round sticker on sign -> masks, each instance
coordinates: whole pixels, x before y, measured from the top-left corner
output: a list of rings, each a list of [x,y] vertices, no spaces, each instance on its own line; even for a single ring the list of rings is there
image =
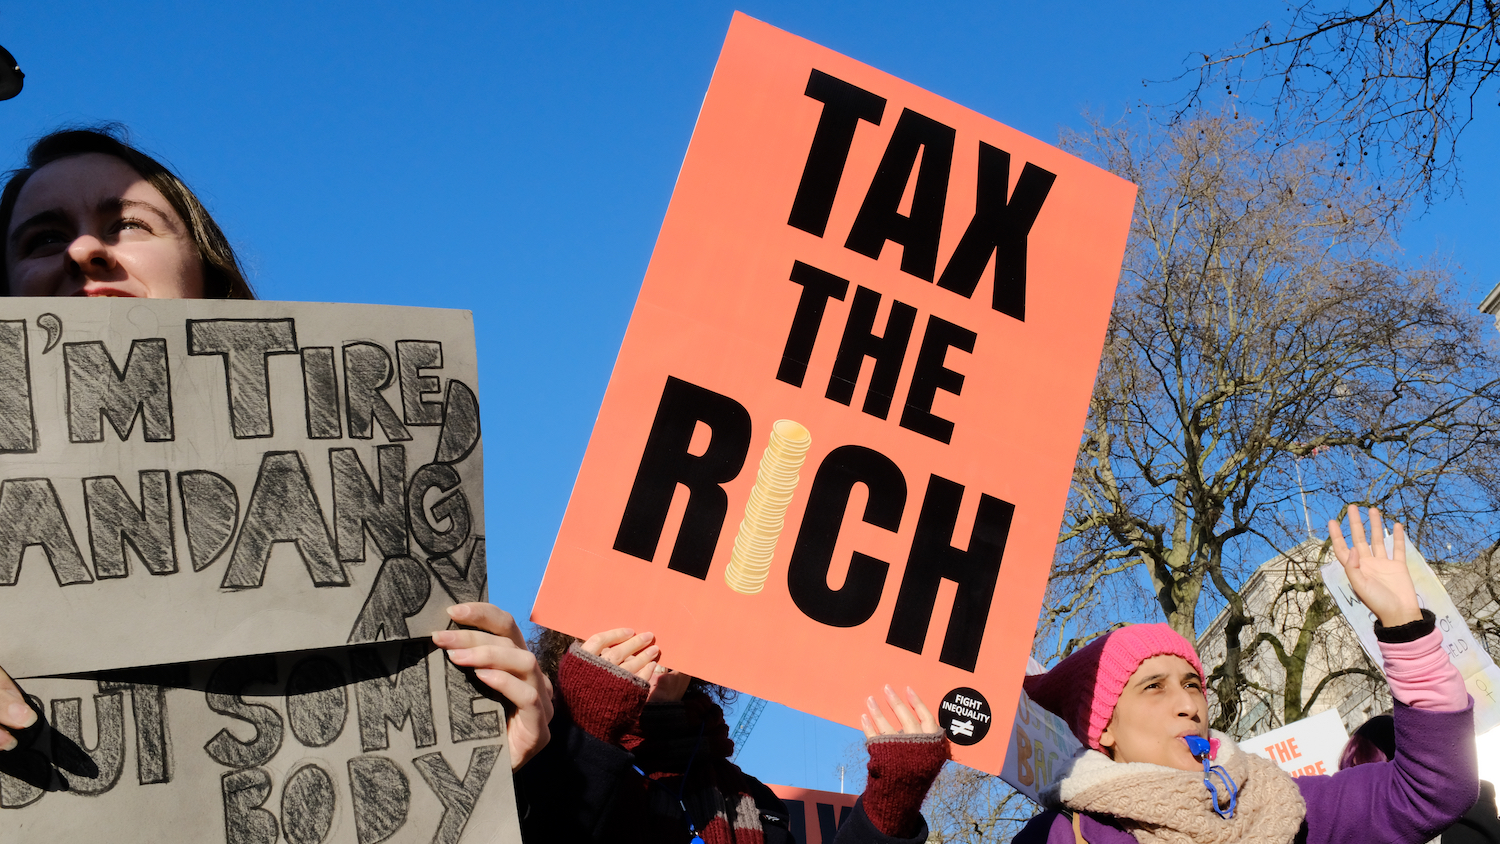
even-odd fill
[[[986,699],[974,688],[960,687],[945,695],[939,707],[938,720],[951,741],[960,745],[973,745],[982,740],[990,730],[992,719],[991,709]]]

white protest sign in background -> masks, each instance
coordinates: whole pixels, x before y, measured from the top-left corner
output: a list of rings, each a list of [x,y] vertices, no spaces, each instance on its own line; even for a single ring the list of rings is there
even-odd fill
[[[1417,548],[1407,539],[1406,544],[1406,560],[1421,606],[1434,613],[1449,657],[1464,678],[1466,686],[1475,703],[1475,734],[1483,734],[1500,723],[1500,701],[1495,697],[1500,690],[1500,670],[1482,645],[1477,641],[1442,584]],[[1323,579],[1372,662],[1383,670],[1383,662],[1374,632],[1375,615],[1356,597],[1342,566],[1336,560],[1321,568]],[[1385,538],[1387,553],[1394,553],[1393,535],[1387,534]]]
[[[472,316],[466,311],[279,302],[8,298],[0,301],[0,666],[21,678],[405,638],[447,626],[446,606],[485,595],[482,471]]]
[[[1337,710],[1331,709],[1240,742],[1241,749],[1269,759],[1292,776],[1334,774],[1338,769],[1338,760],[1349,737]]]
[[[0,838],[7,844],[160,844],[166,842],[261,844],[519,844],[502,704],[425,642],[409,641],[288,654],[255,656],[105,674],[90,678],[40,678],[19,683],[44,720],[19,735],[20,747],[0,755]]]
[[[1000,774],[1001,779],[1035,802],[1040,803],[1040,794],[1065,774],[1070,761],[1082,747],[1064,720],[1031,701],[1023,690],[1020,694],[1003,768]],[[1043,673],[1043,667],[1033,659],[1028,659],[1028,675]]]

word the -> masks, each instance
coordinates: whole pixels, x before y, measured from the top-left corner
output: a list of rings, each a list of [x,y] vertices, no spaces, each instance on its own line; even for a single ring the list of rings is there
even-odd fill
[[[917,313],[914,307],[893,299],[883,334],[875,335],[873,326],[882,297],[880,293],[858,285],[847,318],[825,396],[844,405],[851,405],[865,358],[875,362],[861,411],[886,420],[897,390],[899,376],[909,348]],[[938,390],[960,395],[965,375],[946,366],[949,348],[972,354],[977,340],[976,333],[935,316],[928,316],[899,423],[904,428],[945,443],[951,442],[955,423],[932,413]],[[803,287],[776,378],[799,388],[803,384],[829,299],[844,301],[850,282],[797,260],[789,278]]]

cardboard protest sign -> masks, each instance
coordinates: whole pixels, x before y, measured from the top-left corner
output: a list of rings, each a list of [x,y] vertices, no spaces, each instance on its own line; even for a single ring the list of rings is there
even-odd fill
[[[997,772],[1007,751],[1005,729],[990,729],[993,714],[1012,712],[1053,551],[1124,248],[1135,188],[1117,177],[929,92],[740,14],[736,15],[715,71],[536,603],[532,620],[581,637],[622,624],[655,632],[670,667],[839,722],[856,726],[867,695],[911,684],[934,711],[946,700],[973,732],[950,732],[962,763]]]
[[[445,606],[484,595],[482,471],[472,319],[466,311],[274,302],[0,298],[0,662],[14,677],[69,673],[402,638],[446,626]]]
[[[1338,763],[1348,736],[1338,711],[1331,709],[1240,742],[1240,749],[1269,759],[1293,777],[1332,774],[1339,769]]]
[[[1433,612],[1451,662],[1457,667],[1475,704],[1475,734],[1482,734],[1500,724],[1500,671],[1486,649],[1474,636],[1442,584],[1409,537],[1406,542],[1406,560],[1421,607]],[[1320,568],[1325,583],[1373,664],[1383,669],[1383,661],[1374,632],[1375,615],[1356,596],[1341,565],[1335,560]],[[1385,538],[1387,553],[1394,553],[1394,536],[1388,533]]]
[[[118,844],[159,844],[164,841],[221,842],[228,844],[496,844],[520,842],[501,704],[427,642],[407,641],[115,672],[91,678],[39,678],[20,682],[43,721],[21,734],[20,748],[0,755],[0,838],[9,844],[91,844],[103,838]]]
[[[772,792],[784,802],[789,814],[789,828],[796,840],[805,844],[831,844],[838,829],[847,819],[859,797],[857,794],[847,794],[779,785],[768,785]]]

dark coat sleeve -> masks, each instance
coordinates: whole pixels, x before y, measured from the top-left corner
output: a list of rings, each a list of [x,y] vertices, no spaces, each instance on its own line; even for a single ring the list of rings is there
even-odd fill
[[[632,753],[596,738],[574,724],[559,706],[549,726],[551,735],[547,746],[513,776],[523,841],[556,844],[607,840],[612,816],[627,809],[621,802],[632,803],[639,786]]]
[[[1394,706],[1396,757],[1392,762],[1363,764],[1328,776],[1305,776],[1296,780],[1307,805],[1306,844],[1423,844],[1444,831],[1473,806],[1479,794],[1472,699],[1468,708],[1457,712],[1438,712],[1415,709],[1398,702]]]
[[[646,829],[645,781],[635,769],[635,754],[595,737],[573,723],[562,706],[557,708],[550,726],[551,737],[547,746],[513,776],[523,841],[544,844],[571,844],[575,842],[617,842],[621,829]],[[770,789],[754,778],[745,774],[745,786],[759,808],[765,844],[798,844],[790,831],[786,806]]]
[[[924,818],[920,818],[920,826],[912,838],[899,838],[886,835],[879,830],[870,819],[864,808],[862,796],[857,802],[847,821],[841,825],[834,839],[835,844],[920,844],[928,839],[929,831]]]

